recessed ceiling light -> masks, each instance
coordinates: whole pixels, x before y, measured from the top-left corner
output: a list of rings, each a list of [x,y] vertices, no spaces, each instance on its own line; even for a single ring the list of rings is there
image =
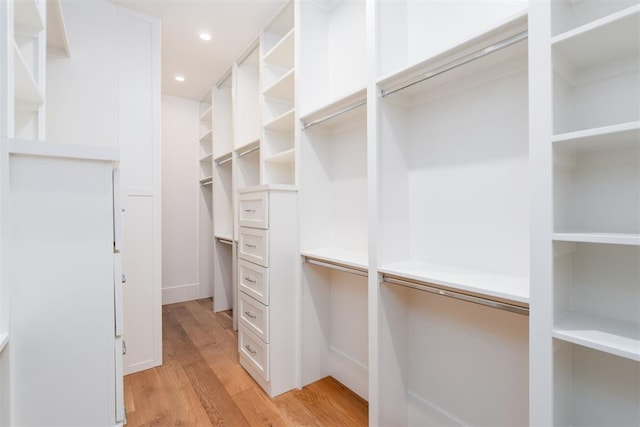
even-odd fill
[[[212,38],[211,34],[207,32],[200,32],[199,36],[201,40],[206,41],[210,41]]]
[[[175,80],[179,82],[183,82],[185,81],[185,77],[182,75],[176,75],[175,78]]]

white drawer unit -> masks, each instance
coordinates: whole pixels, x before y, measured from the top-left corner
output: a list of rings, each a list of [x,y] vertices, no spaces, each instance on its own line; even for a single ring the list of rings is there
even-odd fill
[[[267,185],[239,189],[237,280],[239,324],[239,347],[240,363],[271,398],[297,387],[297,382],[295,374],[296,334],[295,328],[296,286],[299,264],[297,228],[297,192],[294,186]]]
[[[250,261],[265,267],[269,267],[269,250],[268,231],[266,230],[248,228],[240,226],[238,242],[238,250],[240,258]]]
[[[244,293],[254,298],[265,305],[269,305],[269,278],[268,269],[266,268],[241,259],[238,259],[238,276],[239,290]]]
[[[251,297],[241,292],[239,300],[239,318],[242,325],[243,325],[267,344],[269,341],[269,307],[255,300]]]
[[[261,377],[266,381],[270,381],[269,374],[269,344],[265,343],[253,334],[241,324],[238,331],[238,336],[240,359],[242,365],[245,366],[249,364],[250,368],[258,372]]]
[[[269,217],[268,212],[268,193],[264,192],[259,193],[253,193],[243,194],[239,196],[239,215],[238,222],[241,227],[250,227],[264,229],[268,229],[268,221]]]

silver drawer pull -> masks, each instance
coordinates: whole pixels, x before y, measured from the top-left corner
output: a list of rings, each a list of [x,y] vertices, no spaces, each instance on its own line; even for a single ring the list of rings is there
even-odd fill
[[[245,345],[245,349],[250,353],[252,354],[256,354],[257,352],[255,350],[254,351],[250,345]]]
[[[256,319],[256,315],[253,313],[249,311],[245,311],[245,315],[248,315],[246,316],[252,319]]]
[[[127,351],[126,343],[123,339],[122,344],[122,354],[125,355],[126,355]]]
[[[245,243],[245,245],[244,243],[245,247],[251,248],[254,249],[256,248],[256,245],[254,244]]]
[[[244,209],[244,212],[249,213],[254,213],[257,211],[254,209]]]
[[[127,280],[125,275],[123,273],[122,275],[121,282],[124,283],[126,283]]]
[[[244,279],[245,281],[250,283],[252,284],[256,284],[257,281],[253,279],[252,279],[249,277],[244,277]]]

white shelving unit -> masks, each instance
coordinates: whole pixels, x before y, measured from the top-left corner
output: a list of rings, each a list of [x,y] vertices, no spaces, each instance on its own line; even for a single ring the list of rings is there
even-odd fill
[[[302,274],[301,338],[302,342],[302,384],[305,385],[329,375],[333,377],[365,399],[369,396],[368,321],[367,170],[366,92],[362,90],[320,109],[301,119],[303,129],[300,139],[300,176],[301,254],[305,259]],[[302,51],[311,48],[302,44]],[[305,97],[307,92],[301,91],[301,97]]]
[[[199,161],[200,171],[199,183],[203,185],[211,185],[213,173],[213,165],[212,160],[213,156],[212,135],[212,123],[213,119],[212,114],[213,109],[212,104],[212,91],[209,91],[200,101],[199,108],[200,116],[199,118],[200,132],[199,144],[200,148],[200,157]],[[209,196],[209,206],[211,199]]]
[[[11,47],[8,56],[8,63],[12,64],[12,72],[13,100],[11,107],[13,117],[10,129],[9,136],[21,139],[37,140],[45,140],[45,110],[44,106],[46,81],[45,67],[47,46],[46,27],[47,3],[43,0],[25,0],[12,2],[2,7],[13,8],[13,19],[3,31],[7,31]]]
[[[366,52],[366,0],[345,0],[331,1],[321,0],[319,1],[300,2],[300,69],[299,82],[302,94],[298,107],[302,115],[306,115],[322,107],[355,91],[363,89],[366,84],[367,63]]]
[[[236,249],[235,245],[236,237],[234,229],[234,203],[235,181],[234,174],[236,167],[234,148],[234,103],[233,96],[236,79],[235,72],[237,67],[232,67],[217,83],[213,89],[213,107],[214,111],[212,123],[213,152],[213,182],[212,186],[213,198],[213,227],[214,243],[213,247],[214,279],[214,295],[213,308],[214,312],[224,311],[234,308],[235,253]]]
[[[488,25],[481,14],[462,35],[449,35],[457,26],[446,20],[455,8],[442,2],[408,2],[409,19],[425,18],[429,9],[428,23],[439,22],[451,25],[434,41],[435,33],[419,39],[410,31],[408,45],[419,41],[431,49],[420,54],[435,56],[378,81],[381,95],[378,107],[378,270],[381,274],[378,346],[379,425],[429,425],[452,424],[523,425],[528,423],[528,318],[529,288],[529,197],[527,44],[522,33],[528,29],[526,15],[490,28],[471,40],[464,35]],[[386,67],[388,55],[384,30],[378,46],[381,64]],[[468,14],[459,9],[476,7],[467,3],[455,5],[457,19]],[[387,25],[385,11],[380,10],[381,26]],[[508,47],[494,49],[490,46],[504,45]],[[510,372],[508,377],[497,372]]]
[[[261,164],[261,183],[266,184],[295,184],[296,180],[295,163],[295,135],[294,128],[296,113],[295,107],[296,99],[295,87],[296,83],[295,54],[295,1],[290,1],[264,30],[261,39],[261,77],[262,99],[262,120],[263,126],[261,151],[263,160]]]
[[[541,287],[536,292],[537,318],[532,318],[532,378],[537,378],[532,393],[532,405],[538,409],[531,419],[538,424],[575,425],[635,425],[640,416],[640,268],[640,89],[637,83],[640,76],[640,3],[633,1],[558,0],[553,2],[536,4],[530,25],[535,27],[532,77],[534,98],[531,118],[539,127],[532,131],[536,176],[533,203],[540,215],[532,224],[535,251],[533,275]]]

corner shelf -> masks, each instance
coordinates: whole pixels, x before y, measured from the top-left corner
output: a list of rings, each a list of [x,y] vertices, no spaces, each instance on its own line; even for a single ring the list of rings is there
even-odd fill
[[[629,322],[624,322],[593,315],[574,312],[566,312],[560,314],[556,320],[556,325],[553,331],[552,337],[633,360],[640,361],[640,326]]]

